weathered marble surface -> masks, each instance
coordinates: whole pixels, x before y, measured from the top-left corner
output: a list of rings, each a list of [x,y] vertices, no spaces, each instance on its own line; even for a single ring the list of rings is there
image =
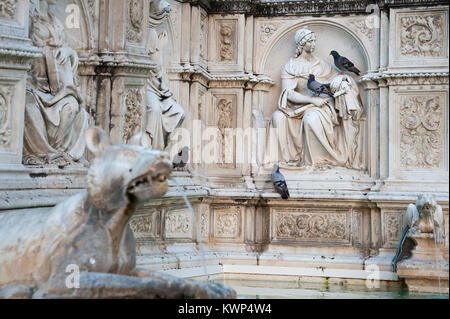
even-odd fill
[[[281,75],[282,81],[282,90],[278,104],[278,110],[272,115],[269,125],[275,137],[269,136],[268,143],[277,142],[277,146],[268,145],[266,150],[276,150],[276,161],[298,164],[296,166],[315,166],[320,165],[343,166],[349,168],[364,168],[362,139],[362,134],[364,126],[364,107],[361,103],[358,86],[355,80],[349,75],[338,75],[336,71],[323,60],[316,57],[314,53],[316,45],[316,36],[309,28],[305,27],[296,32],[295,39],[297,48],[295,54],[284,67]],[[334,98],[313,96],[306,84],[310,73],[314,75],[317,80],[329,86]]]
[[[396,280],[390,264],[401,235],[403,210],[421,193],[433,193],[442,207],[444,219],[445,248],[448,252],[448,121],[443,121],[448,115],[448,4],[443,1],[423,0],[381,1],[376,8],[371,1],[289,2],[269,1],[169,1],[172,12],[155,27],[148,12],[153,1],[135,0],[122,1],[58,0],[53,10],[63,24],[68,44],[78,55],[79,88],[85,102],[83,106],[98,125],[108,131],[115,144],[123,143],[146,126],[148,82],[155,80],[173,94],[172,99],[184,109],[185,119],[180,126],[187,129],[193,163],[173,175],[186,191],[199,220],[203,243],[211,252],[209,262],[226,271],[278,271],[282,274],[313,274],[320,276],[355,275],[363,279],[370,265],[378,265],[385,280]],[[270,182],[270,170],[262,165],[266,150],[265,133],[282,91],[281,69],[295,53],[294,34],[306,26],[316,34],[315,56],[328,64],[329,50],[336,50],[360,66],[363,76],[356,81],[367,118],[361,132],[362,168],[358,170],[330,165],[316,168],[282,167],[291,193],[291,201],[282,202]],[[0,212],[52,206],[86,186],[86,167],[23,167],[22,162],[26,77],[32,61],[43,56],[32,44],[29,33],[29,1],[16,0],[14,7],[2,11],[0,19],[0,110],[0,150]],[[152,269],[168,269],[196,267],[202,264],[193,220],[180,197],[176,186],[171,182],[164,199],[152,201],[138,211],[131,223],[138,241],[138,263]],[[202,163],[203,152],[208,146],[208,140],[199,138],[209,125],[216,127],[218,162]],[[151,36],[167,35],[166,45],[159,46],[162,63],[149,57]],[[70,3],[79,7],[80,28],[73,28],[70,13],[65,10]],[[234,144],[226,145],[228,130],[237,128]],[[239,263],[243,269],[229,267]]]
[[[41,50],[43,57],[33,61],[29,74],[30,78],[27,84],[27,89],[24,124],[24,165],[35,165],[56,164],[61,168],[71,163],[84,161],[85,146],[84,139],[84,133],[90,125],[91,120],[83,105],[83,100],[78,89],[78,55],[72,48],[67,45],[63,24],[52,12],[50,6],[57,3],[52,0],[44,0],[32,4],[30,10],[30,37],[34,46]]]
[[[26,214],[14,213],[0,215],[0,297],[7,298],[215,298],[235,296],[235,292],[218,284],[206,285],[136,268],[135,244],[133,235],[128,223],[136,208],[151,199],[161,197],[168,190],[167,180],[173,164],[168,160],[167,154],[132,145],[113,146],[107,134],[99,128],[91,128],[86,133],[86,142],[90,150],[95,156],[88,175],[87,190],[64,201],[48,211],[31,211]],[[77,269],[79,283],[74,282],[75,287],[68,285],[68,269]]]

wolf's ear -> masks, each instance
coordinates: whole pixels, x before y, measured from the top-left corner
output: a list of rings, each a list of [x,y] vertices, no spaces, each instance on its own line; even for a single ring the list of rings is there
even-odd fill
[[[110,138],[106,132],[102,129],[98,127],[93,127],[86,130],[85,135],[86,144],[89,150],[93,153],[95,157],[101,157],[105,149],[112,145]]]

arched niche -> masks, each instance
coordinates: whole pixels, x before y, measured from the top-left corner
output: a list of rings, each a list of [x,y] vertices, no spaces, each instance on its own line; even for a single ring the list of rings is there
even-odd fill
[[[161,64],[163,71],[163,79],[165,83],[168,83],[168,69],[174,64],[175,40],[175,36],[174,27],[172,21],[168,18],[156,28],[158,34],[165,31],[167,35],[167,43],[160,48],[161,52]]]
[[[91,20],[95,17],[96,8],[98,1],[94,0],[58,0],[55,5],[51,5],[51,10],[62,23],[64,26],[67,44],[78,52],[79,56],[88,56],[94,48],[94,21]],[[72,14],[76,14],[72,8],[79,8],[79,28],[72,27],[72,21],[70,17]]]
[[[163,72],[163,80],[170,88],[176,97],[178,94],[178,90],[177,81],[171,81],[170,76],[170,69],[174,67],[179,67],[180,59],[180,45],[181,27],[180,23],[181,19],[181,5],[177,1],[169,0],[168,2],[171,7],[170,15],[165,18],[160,24],[155,27],[150,26],[150,28],[154,28],[158,35],[164,31],[167,35],[167,39],[165,45],[159,44],[159,50],[160,50],[158,62],[156,61],[161,67]],[[151,46],[149,37],[146,47],[147,49]]]
[[[294,39],[296,31],[306,26],[315,33],[317,38],[315,52],[316,55],[334,67],[334,62],[333,58],[330,54],[331,50],[336,50],[342,55],[347,57],[354,62],[363,74],[371,69],[371,64],[368,51],[361,40],[349,29],[342,25],[328,21],[315,20],[299,23],[291,26],[285,30],[267,46],[266,50],[262,57],[259,68],[265,74],[271,77],[275,84],[265,96],[263,113],[266,119],[270,118],[274,111],[277,109],[278,101],[281,91],[281,71],[284,66],[294,54],[296,48]],[[360,86],[362,99],[365,100],[365,93]]]

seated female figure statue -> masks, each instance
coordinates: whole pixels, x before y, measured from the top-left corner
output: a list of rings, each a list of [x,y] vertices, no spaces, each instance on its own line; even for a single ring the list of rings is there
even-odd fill
[[[49,5],[54,4],[56,0],[40,0],[38,6],[32,7],[31,12],[31,22],[30,33],[33,44],[42,49],[43,57],[33,61],[28,80],[25,112],[24,149],[24,164],[29,165],[55,164],[62,166],[84,160],[85,145],[84,138],[84,131],[89,127],[90,121],[89,114],[81,107],[82,99],[77,88],[76,75],[77,77],[78,58],[77,53],[71,48],[66,45],[63,25],[49,9]]]
[[[150,46],[149,55],[151,60],[156,63],[157,67],[152,71],[150,76],[147,81],[146,104],[146,122],[145,133],[141,139],[141,145],[157,150],[168,150],[170,147],[170,136],[177,128],[181,126],[185,118],[185,112],[182,107],[174,100],[173,95],[163,80],[162,59],[162,49],[167,43],[167,33],[164,31],[158,33],[157,28],[169,16],[171,9],[170,5],[164,0],[155,0],[150,3],[149,32],[149,42]]]
[[[349,76],[340,74],[328,63],[313,55],[316,43],[316,38],[314,33],[306,27],[296,32],[295,39],[297,48],[295,56],[285,65],[282,71],[282,92],[279,100],[278,109],[273,115],[270,122],[270,133],[269,143],[275,143],[278,156],[277,160],[283,163],[294,163],[300,166],[331,165],[359,169],[363,168],[362,144],[363,118],[364,112],[356,82]],[[316,80],[330,86],[330,92],[335,96],[325,98],[314,95],[307,87],[309,74],[315,75]]]

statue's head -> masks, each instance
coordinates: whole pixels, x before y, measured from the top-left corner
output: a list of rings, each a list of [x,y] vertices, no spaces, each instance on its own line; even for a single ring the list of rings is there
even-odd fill
[[[311,53],[315,50],[316,40],[316,34],[307,27],[304,27],[296,32],[295,36],[296,50],[296,57],[300,56],[303,52],[304,51],[310,53]]]
[[[420,194],[422,195],[419,195],[416,201],[416,206],[418,210],[420,215],[425,216],[429,215],[436,210],[436,204],[437,206],[436,200],[434,195],[424,194]]]
[[[165,0],[155,0],[150,2],[149,15],[149,24],[154,27],[158,26],[169,16],[171,11],[171,7],[169,3]]]
[[[92,152],[95,157],[88,172],[87,187],[89,196],[94,205],[106,212],[110,212],[130,203],[137,205],[141,205],[153,198],[157,198],[162,196],[167,192],[168,186],[167,180],[172,168],[172,164],[169,160],[168,154],[163,152],[149,149],[138,145],[112,145],[109,136],[100,128],[94,127],[87,130],[85,134],[87,147]]]

